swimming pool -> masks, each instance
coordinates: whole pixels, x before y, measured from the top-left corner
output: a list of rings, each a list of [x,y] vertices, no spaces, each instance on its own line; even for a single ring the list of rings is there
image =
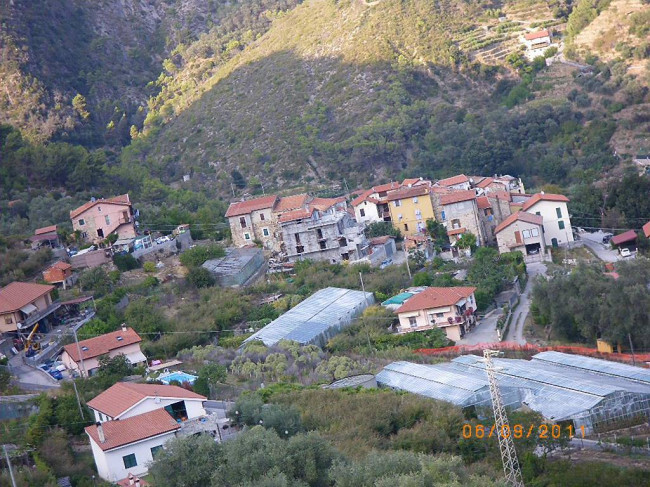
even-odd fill
[[[182,384],[182,383],[186,382],[190,384],[193,384],[197,378],[197,376],[186,373],[182,371],[178,371],[174,372],[168,373],[162,375],[157,378],[165,384],[168,385],[173,381],[177,381]]]

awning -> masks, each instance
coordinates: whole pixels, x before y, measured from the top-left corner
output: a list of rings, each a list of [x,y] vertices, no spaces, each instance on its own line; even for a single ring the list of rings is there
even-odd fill
[[[147,360],[143,353],[139,350],[138,351],[133,353],[129,354],[126,355],[127,360],[132,364],[137,364],[143,362],[147,363]]]
[[[26,315],[29,315],[34,312],[38,310],[38,308],[32,304],[28,304],[19,309]]]

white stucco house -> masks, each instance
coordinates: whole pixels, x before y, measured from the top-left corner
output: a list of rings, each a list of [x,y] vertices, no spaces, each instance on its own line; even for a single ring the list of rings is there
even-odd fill
[[[543,220],[544,236],[546,246],[552,246],[565,245],[570,242],[574,241],[570,218],[567,205],[570,200],[566,196],[557,194],[549,194],[542,192],[534,195],[525,202],[521,209],[522,211],[542,216]]]
[[[88,377],[98,370],[100,357],[105,356],[112,358],[118,355],[124,355],[133,366],[147,361],[140,348],[141,338],[132,328],[122,326],[120,330],[78,342],[78,346],[74,343],[65,345],[61,360],[66,367],[84,377]]]
[[[141,476],[147,473],[149,464],[157,451],[169,440],[175,437],[184,422],[207,415],[202,404],[207,398],[181,387],[155,384],[117,383],[87,403],[95,415],[96,424],[84,428],[88,435],[99,476],[110,482],[116,482],[130,475]]]

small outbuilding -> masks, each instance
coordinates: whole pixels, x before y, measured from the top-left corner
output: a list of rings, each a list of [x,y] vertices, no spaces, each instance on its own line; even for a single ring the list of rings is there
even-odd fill
[[[236,287],[245,286],[253,282],[264,264],[264,260],[263,251],[256,247],[245,247],[243,248],[236,248],[226,249],[226,254],[224,257],[208,260],[201,266],[213,274],[219,285],[224,286]]]

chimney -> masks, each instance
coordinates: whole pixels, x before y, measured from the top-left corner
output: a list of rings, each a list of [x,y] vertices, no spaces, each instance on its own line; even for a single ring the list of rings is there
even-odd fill
[[[104,432],[103,427],[101,422],[96,422],[97,429],[100,442],[101,443],[105,443],[106,439]]]
[[[122,323],[121,327],[123,332],[126,332],[127,331],[127,327],[126,323]]]
[[[134,477],[132,473],[130,473],[128,478],[129,482],[129,485],[134,485]]]
[[[136,478],[135,481],[135,487],[141,487],[140,479],[138,478]]]

